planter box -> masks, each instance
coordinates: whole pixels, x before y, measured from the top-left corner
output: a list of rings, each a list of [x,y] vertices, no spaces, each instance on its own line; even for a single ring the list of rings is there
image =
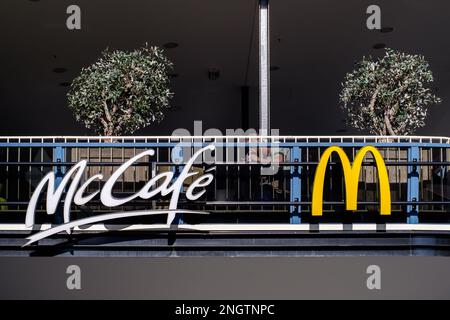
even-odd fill
[[[72,162],[77,162],[83,160],[87,160],[91,163],[99,162],[118,163],[123,163],[144,150],[142,150],[127,148],[73,148],[70,154]],[[128,169],[125,172],[119,180],[125,182],[131,182],[148,181],[151,169],[147,166],[133,166]],[[117,165],[111,166],[103,165],[105,166],[89,166],[87,169],[87,176],[91,177],[95,174],[102,173],[104,177],[104,181],[108,179],[118,167]],[[150,161],[149,157],[145,156],[137,162],[149,163]]]

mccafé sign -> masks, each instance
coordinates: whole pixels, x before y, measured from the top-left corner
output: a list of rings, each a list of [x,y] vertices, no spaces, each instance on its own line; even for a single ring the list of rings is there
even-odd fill
[[[116,198],[112,193],[115,184],[122,174],[137,161],[145,156],[152,156],[156,153],[150,149],[135,156],[127,161],[117,169],[105,183],[102,189],[88,195],[84,193],[93,182],[103,180],[103,174],[96,174],[80,185],[82,176],[87,166],[87,160],[80,161],[66,173],[59,186],[55,189],[55,172],[48,173],[37,186],[32,196],[27,209],[25,223],[26,227],[33,227],[35,223],[35,214],[36,206],[43,189],[47,184],[46,212],[50,215],[55,214],[64,191],[68,187],[64,201],[63,212],[63,224],[51,228],[28,237],[28,241],[25,246],[47,237],[63,231],[70,233],[74,227],[123,218],[154,215],[167,215],[167,226],[170,227],[177,213],[208,214],[207,212],[178,209],[178,200],[185,180],[193,176],[193,180],[186,192],[186,199],[193,201],[198,199],[205,193],[205,189],[213,180],[213,176],[210,172],[200,176],[190,170],[196,159],[205,152],[214,150],[215,146],[209,145],[199,150],[187,161],[179,175],[175,179],[174,172],[164,172],[154,176],[135,194],[125,198]],[[119,212],[104,214],[72,221],[70,213],[72,203],[78,206],[85,205],[99,194],[102,205],[111,208],[124,205],[133,200],[139,198],[149,200],[157,195],[166,196],[170,195],[170,202],[168,210],[154,210]],[[72,181],[69,185],[69,180],[73,176]]]
[[[85,194],[89,186],[95,182],[103,181],[103,174],[97,174],[81,183],[81,179],[87,166],[87,160],[80,161],[67,172],[58,186],[56,186],[54,172],[48,173],[40,182],[34,191],[29,203],[26,214],[25,225],[30,228],[35,225],[35,211],[39,198],[45,187],[47,187],[46,198],[46,212],[50,215],[55,214],[66,189],[63,210],[63,223],[27,237],[28,241],[25,246],[63,231],[70,233],[73,228],[85,225],[122,218],[153,215],[167,215],[166,227],[170,227],[177,213],[202,214],[208,214],[208,212],[178,209],[178,200],[185,180],[189,178],[193,179],[186,192],[186,198],[191,201],[197,200],[206,192],[206,188],[210,185],[214,177],[207,169],[202,176],[197,172],[190,172],[194,162],[205,152],[215,150],[215,146],[209,145],[197,151],[185,164],[180,174],[175,177],[174,172],[164,172],[154,176],[136,193],[124,198],[117,198],[112,193],[114,186],[127,169],[142,157],[154,155],[154,150],[148,150],[128,160],[117,169],[105,183],[102,189],[89,194]],[[391,213],[390,187],[387,170],[383,159],[378,150],[371,146],[363,147],[357,154],[352,165],[343,149],[334,145],[325,150],[317,167],[314,180],[312,198],[312,216],[322,216],[324,178],[328,161],[333,153],[337,153],[341,161],[344,175],[346,192],[346,210],[357,210],[357,199],[359,175],[364,157],[369,152],[373,155],[377,167],[380,189],[380,215],[387,215]],[[170,196],[169,208],[164,210],[151,210],[118,212],[103,214],[72,221],[70,211],[72,204],[79,206],[85,205],[99,194],[101,203],[106,207],[112,207],[122,206],[131,201],[138,198],[148,200],[158,195],[165,196]]]

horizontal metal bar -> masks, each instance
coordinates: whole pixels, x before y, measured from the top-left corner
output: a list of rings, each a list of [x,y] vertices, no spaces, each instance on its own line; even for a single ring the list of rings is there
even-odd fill
[[[80,136],[69,135],[59,136],[40,136],[34,135],[12,136],[0,136],[0,139],[4,140],[8,139],[13,140],[17,140],[21,139],[26,140],[35,140],[39,139],[46,140],[50,139],[61,140],[132,140],[137,140],[176,139],[241,139],[245,138],[260,139],[333,139],[386,139],[394,140],[395,139],[412,140],[429,139],[438,140],[450,140],[450,137],[443,136],[395,135],[276,135],[255,135],[250,131],[242,134],[212,135],[188,135],[178,136],[174,135],[142,136],[137,135],[109,136],[88,136],[84,135]]]
[[[410,147],[435,148],[450,148],[450,143],[423,143],[419,142],[415,143],[409,142],[279,142],[257,142],[253,143],[239,142],[189,142],[170,142],[128,143],[106,143],[102,142],[94,143],[83,143],[79,142],[69,143],[63,143],[57,142],[53,143],[21,142],[11,142],[7,143],[0,143],[0,148],[4,147],[15,148],[51,148],[55,147],[74,148],[141,148],[164,147],[173,147],[177,146],[184,147],[201,147],[212,144],[218,147],[293,147],[325,147],[330,146],[353,147],[361,147],[369,145],[375,146],[381,148],[391,148],[395,147],[406,148]]]
[[[313,201],[241,201],[206,201],[188,202],[180,201],[179,205],[197,206],[195,205],[203,206],[207,205],[222,206],[234,206],[257,205],[261,206],[282,205],[310,205]],[[391,205],[450,205],[450,201],[392,201]],[[5,202],[0,202],[0,206],[5,205],[28,205],[29,201],[9,201]],[[135,204],[141,204],[139,205],[147,204],[151,205],[151,202],[144,200],[134,200],[123,206],[129,206]],[[323,201],[323,205],[345,205],[345,201]],[[378,205],[380,201],[358,201],[358,204],[363,205]],[[157,202],[156,205],[168,205],[170,202]],[[93,200],[90,203],[94,205],[102,202]],[[60,201],[64,203],[64,198]],[[43,199],[41,203],[46,199]]]
[[[154,200],[135,199],[121,206],[146,205],[153,205],[152,201],[156,201]],[[5,205],[28,205],[30,201],[7,201],[3,202],[0,202],[0,206]],[[198,205],[206,205],[206,201],[198,201],[194,203],[181,200],[177,203],[180,205],[191,205],[189,206]],[[99,200],[92,200],[87,204],[79,207],[86,207],[90,205],[100,205],[103,203]],[[159,201],[153,204],[156,206],[160,206],[169,205],[171,201]],[[120,195],[124,197],[133,193],[114,193],[115,196]],[[37,206],[41,205],[46,201],[44,196],[43,199],[39,199]],[[63,203],[65,202],[65,199],[61,199],[60,202]]]
[[[318,165],[320,162],[284,162],[268,163],[246,162],[215,162],[207,165],[222,166],[269,166],[275,164],[281,166],[311,166]],[[0,166],[72,166],[78,163],[76,162],[0,162]],[[386,161],[384,165],[389,166],[450,166],[450,162],[428,162],[424,161],[416,162],[404,162]],[[186,163],[160,162],[153,162],[136,162],[131,165],[134,166],[148,166],[152,164],[159,166],[184,166]],[[124,163],[118,162],[88,162],[86,166],[120,166]],[[368,161],[370,162],[362,162],[362,166],[377,166],[376,162]],[[327,162],[328,165],[340,165],[342,162]]]
[[[293,201],[216,201],[208,202],[207,200],[206,205],[223,205],[221,206],[230,205],[310,205],[313,201],[303,201],[299,202]],[[431,204],[440,205],[450,205],[450,201],[392,201],[391,204],[394,205],[433,205]],[[341,201],[323,201],[323,205],[345,205],[345,202]],[[365,205],[378,205],[380,201],[358,201],[358,204]]]
[[[238,224],[234,223],[210,224],[206,223],[204,224],[186,224],[180,225],[175,229],[167,229],[167,225],[163,224],[130,224],[125,225],[117,224],[116,230],[129,231],[162,232],[196,232],[200,231],[213,232],[221,232],[225,231],[230,232],[237,231],[235,232],[246,231],[246,235],[250,235],[261,232],[269,232],[270,234],[283,233],[294,231],[310,231],[311,226],[315,226],[313,230],[320,231],[344,231],[344,223],[307,223],[297,224],[275,223],[268,224],[262,223],[244,223]],[[351,223],[352,231],[377,231],[377,225],[383,226],[383,231],[450,231],[450,223],[421,223],[417,224],[393,223],[387,223]],[[41,231],[48,230],[54,226],[51,224],[37,224],[33,227],[26,227],[24,223],[5,224],[0,222],[0,231],[33,231],[31,230]],[[81,231],[82,233],[112,231],[108,224],[104,224],[100,223],[87,226],[82,228],[78,227],[74,228],[73,235]],[[220,233],[220,235],[225,236],[232,233]],[[243,236],[242,232],[234,235]],[[57,239],[52,240],[57,242]],[[346,235],[341,233],[339,235]]]
[[[79,162],[0,162],[0,166],[58,166],[73,166]],[[161,166],[165,165],[176,166],[182,166],[186,164],[182,163],[162,162],[136,162],[130,165],[133,166],[148,166],[153,164]],[[86,166],[120,166],[124,164],[121,162],[88,162]]]

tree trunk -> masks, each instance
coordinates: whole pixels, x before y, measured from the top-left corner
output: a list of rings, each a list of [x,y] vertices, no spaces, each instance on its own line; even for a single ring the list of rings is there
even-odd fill
[[[377,97],[378,94],[381,88],[380,85],[378,85],[375,90],[370,100],[369,106],[368,106],[371,113],[373,124],[372,124],[376,131],[378,129],[380,133],[380,126],[381,124],[379,120],[377,119],[375,111],[375,105]]]
[[[105,136],[113,136],[115,132],[115,128],[114,124],[113,117],[116,112],[117,109],[114,105],[112,112],[110,110],[108,105],[106,101],[103,101],[103,106],[105,118],[101,118],[101,120],[103,127],[103,132]]]
[[[389,111],[385,111],[384,115],[384,119],[386,130],[387,128],[387,133],[390,135],[396,135],[396,133],[392,127],[390,120],[390,113]]]
[[[112,129],[108,128],[105,128],[104,131],[104,136],[112,136],[113,134]]]

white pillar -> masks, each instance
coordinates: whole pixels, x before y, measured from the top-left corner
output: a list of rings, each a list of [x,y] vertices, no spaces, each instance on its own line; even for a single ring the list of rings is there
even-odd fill
[[[270,84],[270,52],[269,29],[269,0],[259,0],[259,127],[261,135],[270,135],[270,98],[269,94]]]

